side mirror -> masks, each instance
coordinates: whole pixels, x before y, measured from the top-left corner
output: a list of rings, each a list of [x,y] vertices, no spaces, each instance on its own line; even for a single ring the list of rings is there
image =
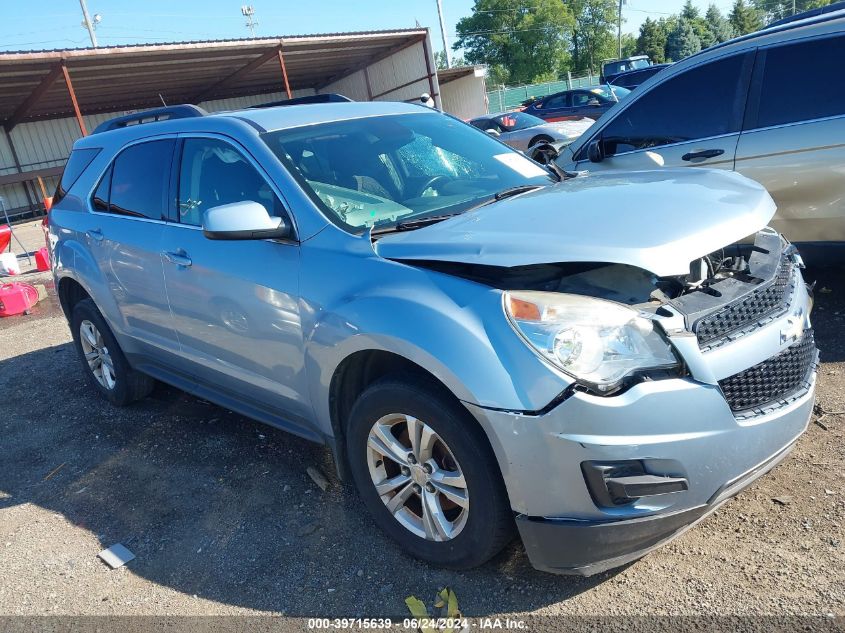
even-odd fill
[[[594,98],[592,99],[590,99],[587,103],[588,106],[597,106],[601,105],[599,100]]]
[[[600,138],[596,138],[589,142],[587,152],[589,160],[594,163],[599,163],[603,161],[605,157],[602,142]]]
[[[494,128],[490,128],[484,131],[486,132],[486,133],[494,137],[498,137],[502,134],[496,129]]]
[[[203,218],[203,232],[208,239],[217,240],[239,240],[276,239],[288,238],[291,234],[291,227],[281,217],[271,217],[263,205],[256,202],[247,200],[213,207],[205,211]]]

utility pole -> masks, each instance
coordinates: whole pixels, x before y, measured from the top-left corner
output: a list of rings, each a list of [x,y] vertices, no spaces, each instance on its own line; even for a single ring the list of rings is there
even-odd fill
[[[94,24],[90,18],[86,4],[86,0],[79,0],[80,4],[83,14],[83,25],[88,31],[92,45],[95,49],[98,45],[94,28]]]
[[[624,0],[619,0],[618,7],[618,27],[617,31],[618,47],[618,58],[622,59],[622,36],[621,32],[622,12],[622,8]]]
[[[258,26],[258,22],[255,19],[255,11],[253,5],[242,5],[241,10],[243,16],[247,19],[246,24],[250,31],[250,37],[255,38],[255,27]]]
[[[447,38],[442,8],[442,0],[437,0],[437,7],[442,38],[443,42],[446,66],[447,68],[451,68],[451,58],[449,48],[447,42]]]

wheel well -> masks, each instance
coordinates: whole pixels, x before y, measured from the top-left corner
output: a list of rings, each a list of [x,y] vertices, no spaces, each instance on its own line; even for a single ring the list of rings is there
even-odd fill
[[[412,377],[416,381],[423,381],[454,402],[459,402],[458,398],[433,374],[415,363],[397,354],[380,350],[363,350],[355,353],[344,359],[335,371],[330,384],[329,401],[332,429],[334,434],[333,451],[338,472],[342,479],[346,479],[348,474],[348,465],[345,447],[345,426],[350,412],[359,395],[371,385],[385,376],[401,374]]]
[[[537,144],[541,142],[546,142],[550,143],[554,140],[549,136],[544,134],[540,134],[530,140],[528,147],[530,148]]]
[[[91,297],[77,281],[66,277],[59,282],[58,295],[62,309],[67,319],[70,319],[74,306],[80,301]]]

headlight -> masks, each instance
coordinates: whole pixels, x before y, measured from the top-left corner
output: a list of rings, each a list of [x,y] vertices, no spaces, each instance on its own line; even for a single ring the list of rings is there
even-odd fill
[[[504,293],[504,306],[512,325],[530,346],[544,358],[594,391],[604,394],[612,393],[622,385],[626,377],[641,373],[646,370],[679,368],[680,364],[669,344],[655,328],[651,320],[639,316],[635,310],[617,303],[584,296],[532,291],[516,291]]]

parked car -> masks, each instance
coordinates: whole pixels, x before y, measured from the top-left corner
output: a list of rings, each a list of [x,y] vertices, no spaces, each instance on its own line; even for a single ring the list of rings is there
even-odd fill
[[[75,143],[50,214],[49,232],[57,291],[89,386],[109,402],[120,406],[146,396],[158,379],[220,405],[331,447],[341,476],[351,478],[377,525],[413,555],[438,565],[464,569],[487,561],[511,539],[516,524],[533,565],[548,571],[591,574],[631,561],[675,536],[779,462],[806,427],[812,410],[817,353],[809,323],[811,304],[794,247],[766,227],[775,207],[763,187],[735,173],[675,169],[563,179],[480,131],[434,110],[404,103],[367,102],[288,106],[213,114],[185,106],[120,117]],[[756,233],[753,244],[737,241]]]
[[[520,151],[526,151],[530,148],[541,143],[549,143],[556,142],[565,144],[574,141],[592,125],[593,119],[583,118],[554,123],[548,123],[542,119],[522,112],[506,112],[484,115],[471,120],[470,124],[498,138],[503,142]]]
[[[651,65],[650,58],[646,55],[636,55],[627,58],[607,60],[603,61],[600,77],[600,84],[612,83],[614,78],[621,74],[636,70],[647,68]]]
[[[619,101],[627,97],[630,91],[621,87],[603,85],[565,91],[553,94],[536,101],[522,111],[528,114],[538,117],[548,122],[564,121],[586,117],[596,120]]]
[[[649,78],[671,65],[671,63],[665,63],[661,64],[654,64],[643,69],[630,71],[618,74],[612,79],[608,83],[616,87],[622,87],[629,90],[633,90]]]
[[[716,45],[671,66],[642,84],[633,95],[608,112],[597,125],[567,148],[556,162],[568,170],[617,171],[694,166],[735,170],[763,184],[779,206],[772,226],[795,242],[801,242],[803,255],[813,260],[845,254],[845,94],[845,85],[830,78],[837,76],[841,59],[845,59],[845,10],[791,22]],[[826,86],[819,96],[809,96],[802,86]]]

